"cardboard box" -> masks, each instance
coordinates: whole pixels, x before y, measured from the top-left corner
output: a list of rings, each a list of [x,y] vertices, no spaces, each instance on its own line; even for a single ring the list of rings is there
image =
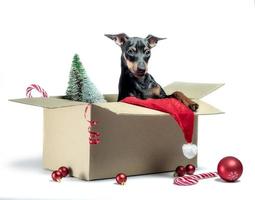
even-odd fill
[[[116,102],[117,95],[105,95],[108,103],[102,103],[92,104],[88,112],[88,118],[96,121],[99,123],[92,129],[100,132],[100,144],[94,145],[89,144],[88,124],[84,117],[86,103],[67,100],[60,97],[15,99],[10,101],[31,105],[43,107],[44,122],[43,161],[43,167],[47,169],[54,170],[63,165],[72,168],[72,175],[81,179],[90,180],[116,177],[117,173],[122,172],[128,175],[136,175],[172,171],[179,165],[183,165],[190,163],[197,165],[197,158],[189,160],[184,157],[181,148],[185,141],[181,130],[175,121],[166,113],[120,102]],[[175,91],[182,91],[189,97],[195,100],[200,106],[195,115],[195,122],[193,139],[193,143],[197,144],[197,139],[198,115],[218,114],[223,112],[210,105],[200,100],[200,99],[223,85],[224,84],[207,84],[175,82],[163,88],[169,94]]]

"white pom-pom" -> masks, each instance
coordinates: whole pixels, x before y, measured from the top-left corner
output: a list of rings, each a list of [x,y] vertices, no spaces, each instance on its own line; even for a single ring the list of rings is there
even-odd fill
[[[187,143],[189,144],[184,144],[182,147],[183,153],[186,158],[190,159],[194,158],[197,154],[197,146],[195,144]]]

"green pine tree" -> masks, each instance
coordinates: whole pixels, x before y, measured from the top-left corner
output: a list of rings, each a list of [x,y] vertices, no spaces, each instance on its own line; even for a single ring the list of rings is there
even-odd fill
[[[84,88],[84,77],[85,71],[80,60],[79,56],[76,53],[73,58],[72,65],[69,77],[68,88],[67,86],[66,95],[67,99],[78,101],[82,101],[82,95]]]
[[[93,103],[106,102],[104,99],[102,94],[98,91],[96,87],[90,80],[80,60],[79,56],[76,53],[73,59],[73,60],[71,69],[69,77],[68,87],[66,91],[66,95],[67,99],[78,101],[88,102],[89,103]]]
[[[69,78],[68,87],[66,91],[66,98],[72,100],[78,101],[79,97],[78,99],[79,90],[78,92],[78,87],[76,83],[76,78],[75,78],[77,70],[76,69],[72,69],[70,72]]]
[[[106,102],[103,96],[98,90],[91,80],[89,78],[85,72],[84,87],[83,93],[82,97],[83,95],[83,100],[84,102],[93,103],[101,103]]]

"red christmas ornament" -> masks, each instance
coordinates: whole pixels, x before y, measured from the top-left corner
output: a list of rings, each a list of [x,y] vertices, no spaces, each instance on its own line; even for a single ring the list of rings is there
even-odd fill
[[[69,169],[67,167],[63,166],[58,169],[58,170],[62,175],[62,177],[66,177],[69,173]]]
[[[175,171],[175,175],[179,177],[181,177],[185,175],[186,171],[185,167],[183,166],[178,166]]]
[[[195,166],[191,164],[188,164],[185,168],[187,174],[189,175],[193,175],[195,171]]]
[[[118,173],[120,174],[117,174],[115,178],[117,183],[123,185],[124,185],[127,180],[127,176],[123,173]]]
[[[243,170],[243,167],[241,162],[237,158],[230,156],[222,158],[218,164],[217,170],[220,177],[224,180],[228,182],[233,182],[239,179],[242,174]]]
[[[52,172],[51,176],[53,181],[60,182],[63,176],[62,175],[60,171],[58,171],[56,170]]]

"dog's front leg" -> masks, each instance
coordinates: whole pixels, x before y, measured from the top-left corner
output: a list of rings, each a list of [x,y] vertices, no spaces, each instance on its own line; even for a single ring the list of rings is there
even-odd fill
[[[199,105],[195,102],[193,101],[182,93],[183,92],[177,91],[175,92],[171,95],[170,96],[174,98],[175,98],[180,101],[188,107],[193,111],[196,112],[199,107]]]
[[[144,90],[141,90],[141,95],[142,93],[141,98],[143,99],[152,98],[156,99],[160,98],[160,95],[161,89],[159,85],[155,86],[155,87]]]

